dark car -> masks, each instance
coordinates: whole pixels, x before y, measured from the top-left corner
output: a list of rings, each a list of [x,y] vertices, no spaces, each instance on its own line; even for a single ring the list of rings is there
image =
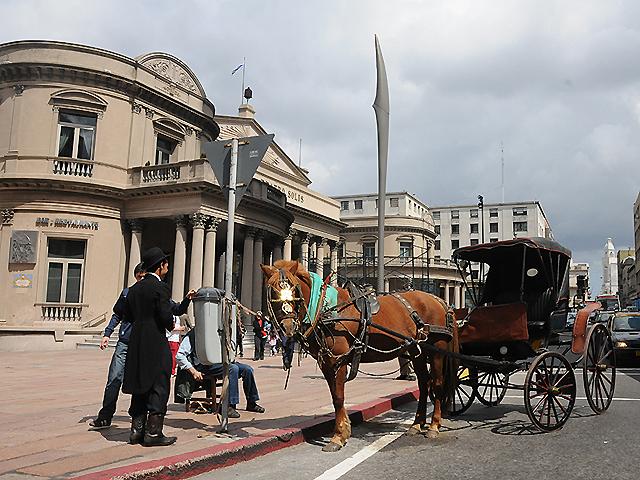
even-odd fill
[[[640,364],[640,312],[618,312],[609,320],[609,327],[611,331],[614,347],[617,365]]]
[[[606,325],[616,312],[611,311],[599,310],[595,310],[591,315],[588,322],[591,325],[599,323],[602,323]]]

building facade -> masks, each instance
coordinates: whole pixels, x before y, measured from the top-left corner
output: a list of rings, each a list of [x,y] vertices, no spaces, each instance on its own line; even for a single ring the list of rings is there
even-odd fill
[[[636,303],[639,308],[640,306],[640,290],[640,193],[639,193],[634,204],[633,209],[634,240],[635,252],[635,288],[637,292]]]
[[[601,295],[614,295],[618,293],[618,266],[615,249],[612,239],[608,238],[605,244],[602,260],[603,272],[602,278]]]
[[[591,297],[591,293],[589,281],[589,264],[584,262],[575,263],[572,261],[570,265],[569,276],[569,289],[570,305],[576,307],[582,304],[585,300],[589,300]]]
[[[193,71],[179,59],[164,53],[153,53],[133,58],[92,47],[58,42],[24,41],[0,44],[0,207],[2,223],[0,231],[0,349],[10,342],[28,342],[53,338],[60,343],[66,335],[94,332],[104,324],[121,289],[133,281],[132,271],[145,249],[157,245],[172,256],[168,281],[175,299],[180,299],[188,289],[224,285],[226,246],[226,200],[201,147],[203,142],[264,134],[251,105],[243,105],[236,116],[215,116],[215,109]],[[308,267],[311,254],[322,268],[337,265],[337,243],[344,224],[339,221],[339,203],[310,189],[307,173],[296,166],[276,142],[272,142],[236,213],[236,224],[233,266],[234,293],[246,305],[257,310],[264,306],[261,265],[282,258],[298,258]]]
[[[636,268],[635,270],[636,260],[634,254],[636,250],[630,249],[632,250],[622,250],[618,252],[618,294],[621,307],[633,306],[638,295],[636,283]]]
[[[453,251],[460,247],[512,239],[516,237],[536,237],[553,238],[550,225],[540,203],[536,201],[529,202],[490,204],[479,204],[431,207],[431,213],[433,218],[436,237],[434,244],[434,255],[436,259],[450,259]],[[478,269],[474,268],[471,272],[475,279],[479,275]]]
[[[434,243],[436,236],[433,219],[427,206],[414,195],[406,192],[386,193],[385,210],[385,238],[384,242],[385,276],[385,291],[403,290],[409,287],[432,292],[444,299],[448,303],[458,307],[465,304],[462,280],[456,267],[450,259],[443,259],[435,256]],[[378,194],[373,194],[334,196],[340,204],[340,219],[349,226],[342,230],[343,243],[339,250],[339,265],[338,274],[343,279],[350,279],[358,283],[377,284],[378,228]]]

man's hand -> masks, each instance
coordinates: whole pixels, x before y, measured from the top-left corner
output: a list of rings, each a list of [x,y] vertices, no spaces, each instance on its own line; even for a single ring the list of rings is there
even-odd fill
[[[107,336],[103,336],[102,340],[100,344],[100,349],[103,350],[108,347],[110,339],[111,338]]]
[[[196,290],[192,289],[187,292],[186,297],[187,298],[190,300],[192,300],[196,294],[197,293]]]
[[[193,377],[195,381],[201,382],[203,379],[203,374],[194,368],[192,366],[189,370]]]

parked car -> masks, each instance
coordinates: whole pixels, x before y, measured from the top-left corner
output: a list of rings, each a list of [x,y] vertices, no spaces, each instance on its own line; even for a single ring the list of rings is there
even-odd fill
[[[619,366],[630,364],[640,364],[640,312],[618,312],[611,317],[608,325],[612,335],[616,359],[616,364]]]
[[[591,315],[588,322],[590,325],[600,323],[602,323],[606,325],[616,312],[611,311],[601,310],[595,310]]]

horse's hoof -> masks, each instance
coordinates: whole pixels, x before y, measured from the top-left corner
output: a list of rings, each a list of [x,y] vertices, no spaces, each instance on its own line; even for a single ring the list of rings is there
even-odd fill
[[[323,452],[335,452],[339,451],[342,447],[342,446],[334,442],[328,442],[322,449]]]
[[[415,424],[411,426],[407,432],[407,434],[412,436],[415,435],[422,433],[422,428],[420,424]]]
[[[426,434],[427,438],[431,439],[435,439],[438,438],[439,434],[439,431],[434,429],[428,429]]]

